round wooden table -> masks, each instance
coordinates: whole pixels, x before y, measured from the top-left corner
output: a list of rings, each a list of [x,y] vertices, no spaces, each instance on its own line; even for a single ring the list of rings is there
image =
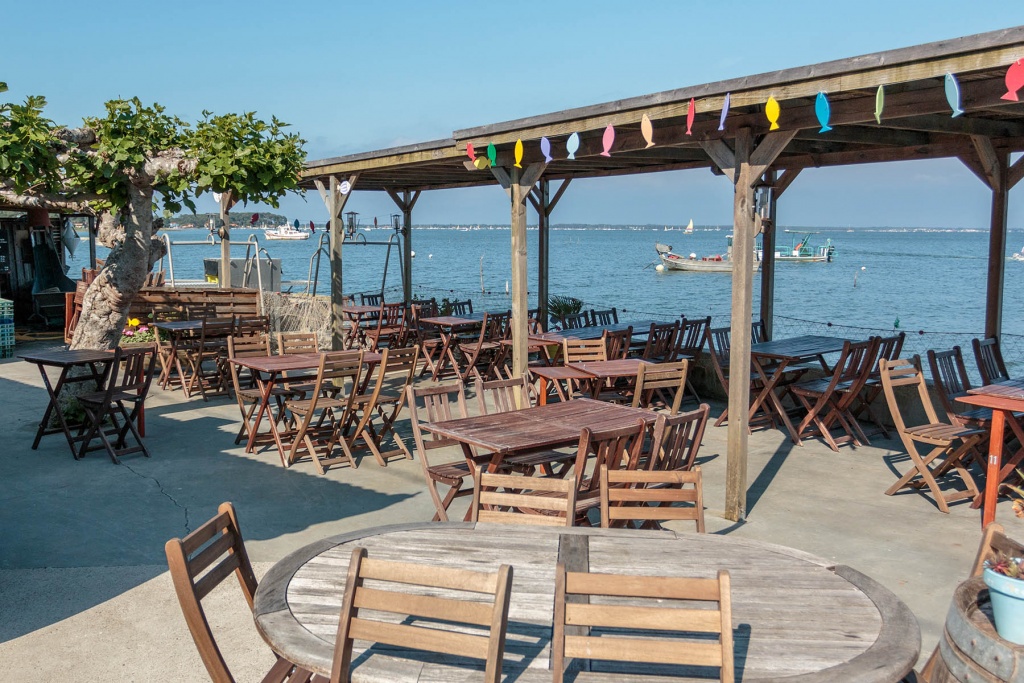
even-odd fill
[[[275,652],[315,672],[329,675],[348,563],[353,547],[366,547],[370,557],[494,571],[501,563],[513,565],[514,577],[504,664],[505,675],[521,683],[551,680],[549,653],[553,607],[553,579],[556,562],[562,560],[569,570],[713,578],[721,567],[732,575],[732,606],[737,680],[745,683],[896,682],[912,670],[920,651],[920,630],[912,613],[895,595],[863,574],[787,547],[725,536],[614,529],[524,527],[463,523],[419,523],[374,528],[328,538],[299,549],[276,564],[262,581],[256,594],[254,613],[258,630]],[[440,655],[377,646],[367,650],[355,647],[353,681],[479,681],[480,673]],[[630,681],[650,678],[584,671],[577,675],[576,681]]]

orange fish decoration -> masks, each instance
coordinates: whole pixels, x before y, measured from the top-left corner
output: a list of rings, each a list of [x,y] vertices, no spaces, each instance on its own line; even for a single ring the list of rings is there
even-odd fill
[[[1000,99],[1011,101],[1019,101],[1017,91],[1024,87],[1024,57],[1011,64],[1007,70],[1005,77],[1005,81],[1007,92]]]
[[[770,130],[775,130],[779,129],[778,121],[780,114],[780,106],[774,97],[769,97],[769,98],[765,106],[765,115],[770,124]]]
[[[692,135],[692,126],[694,121],[695,115],[695,102],[694,98],[691,98],[688,109],[686,122],[687,121],[686,135]]]
[[[645,148],[649,148],[655,145],[653,138],[653,128],[652,123],[648,115],[644,114],[641,120],[641,131],[643,138],[647,144]]]
[[[606,128],[603,135],[603,150],[600,154],[601,156],[610,157],[610,153],[615,137],[615,133],[613,125],[609,124]]]
[[[476,161],[476,156],[474,147],[472,143],[467,143],[466,151],[470,161]]]
[[[517,139],[514,150],[514,157],[515,161],[514,166],[517,168],[522,168],[521,163],[523,157],[524,151],[523,144],[521,139]]]

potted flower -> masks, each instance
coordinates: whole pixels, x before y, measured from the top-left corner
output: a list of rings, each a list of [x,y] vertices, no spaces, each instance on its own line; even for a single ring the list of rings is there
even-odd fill
[[[120,346],[137,345],[147,345],[152,344],[157,341],[157,335],[160,333],[153,327],[143,323],[138,318],[130,318],[127,322],[126,326],[123,330],[119,344]],[[162,336],[160,340],[166,340]]]
[[[984,582],[988,588],[997,632],[1002,639],[1024,646],[1024,558],[1008,556],[1001,554],[995,558],[986,562],[983,577]],[[1012,504],[1013,513],[1019,518],[1024,518],[1024,490],[1015,486],[1008,487],[1019,496]]]

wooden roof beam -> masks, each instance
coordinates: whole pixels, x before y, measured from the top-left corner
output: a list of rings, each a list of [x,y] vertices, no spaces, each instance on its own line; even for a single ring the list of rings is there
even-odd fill
[[[966,116],[954,117],[939,115],[924,115],[922,116],[912,116],[885,120],[885,127],[906,130],[947,133],[961,135],[980,135],[991,138],[1012,137],[1024,137],[1024,123],[1017,121],[1004,121]]]

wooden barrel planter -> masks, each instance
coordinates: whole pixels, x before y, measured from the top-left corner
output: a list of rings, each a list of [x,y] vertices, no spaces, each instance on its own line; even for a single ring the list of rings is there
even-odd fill
[[[962,582],[955,591],[939,646],[940,656],[930,683],[993,683],[1000,682],[1024,683],[1024,646],[1018,646],[1001,639],[995,630],[987,588],[981,577]]]

